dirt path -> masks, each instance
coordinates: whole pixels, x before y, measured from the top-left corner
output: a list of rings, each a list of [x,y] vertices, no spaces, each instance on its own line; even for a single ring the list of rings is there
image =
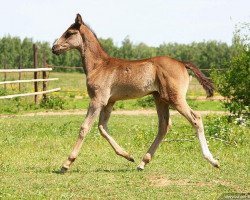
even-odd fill
[[[57,111],[39,112],[29,113],[13,115],[0,115],[0,118],[12,117],[17,116],[31,116],[29,117],[38,116],[58,116],[77,115],[86,115],[87,111],[85,110],[67,110],[65,111]],[[156,115],[156,110],[150,109],[143,109],[141,110],[116,110],[111,113],[114,115]],[[225,114],[229,114],[227,112],[223,111],[197,111],[202,115],[217,114],[221,115]],[[176,111],[171,110],[169,114],[173,115],[180,114]]]

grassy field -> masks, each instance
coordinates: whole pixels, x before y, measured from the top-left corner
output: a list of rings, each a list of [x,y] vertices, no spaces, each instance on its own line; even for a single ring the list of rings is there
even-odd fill
[[[220,160],[221,168],[217,170],[202,158],[199,145],[191,126],[182,118],[178,115],[172,117],[173,127],[166,139],[160,146],[152,162],[141,172],[136,171],[136,167],[154,138],[157,128],[157,116],[129,116],[113,115],[111,119],[109,128],[112,135],[122,147],[132,153],[137,163],[131,163],[120,157],[116,156],[109,144],[98,134],[96,122],[91,132],[87,137],[79,157],[74,164],[69,172],[63,175],[57,173],[60,166],[71,150],[78,134],[78,130],[83,118],[82,116],[54,116],[26,117],[20,116],[4,118],[0,118],[0,178],[0,199],[151,199],[216,199],[221,195],[227,193],[244,193],[249,192],[250,185],[249,178],[250,170],[249,159],[250,145],[249,127],[240,127],[245,133],[244,143],[236,145],[232,144],[228,145],[220,140],[208,139],[210,148],[215,157]],[[209,117],[204,120],[206,129],[214,118]]]
[[[49,74],[50,78],[58,77],[60,81],[53,81],[48,83],[48,89],[52,89],[54,88],[61,87],[61,92],[53,93],[49,95],[52,99],[50,103],[54,105],[51,109],[87,109],[89,102],[89,100],[86,88],[85,75],[80,73],[63,73],[53,72]],[[19,113],[33,111],[43,111],[49,108],[38,105],[34,105],[34,97],[32,96],[28,97],[17,98],[13,100],[0,100],[0,113],[4,114],[9,113]],[[207,101],[189,100],[189,104],[193,109],[200,110],[224,111],[223,105],[221,101]],[[33,84],[28,83],[21,85],[21,92],[18,91],[18,84],[7,85],[7,89],[6,91],[2,85],[0,88],[0,96],[3,96],[9,94],[25,93],[33,91]],[[117,102],[114,109],[123,109],[130,110],[146,108],[138,103],[138,100],[134,99],[133,100],[129,100]],[[188,91],[188,95],[193,97],[198,96],[204,96],[205,93],[201,86],[197,82],[197,80],[193,78]],[[18,78],[16,74],[8,74],[7,79],[10,80],[14,80]],[[22,74],[22,79],[30,79],[32,74]],[[39,83],[40,90],[42,87],[41,83]],[[0,79],[4,79],[1,76]]]

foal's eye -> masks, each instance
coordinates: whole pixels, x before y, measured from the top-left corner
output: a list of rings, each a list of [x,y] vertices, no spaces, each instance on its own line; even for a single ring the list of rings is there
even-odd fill
[[[70,32],[70,31],[66,33],[65,36],[67,38],[71,36],[72,35],[76,34],[76,32]]]

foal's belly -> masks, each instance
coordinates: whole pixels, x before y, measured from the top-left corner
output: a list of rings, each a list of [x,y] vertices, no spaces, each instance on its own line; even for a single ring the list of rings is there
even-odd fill
[[[127,83],[119,84],[118,84],[113,87],[112,86],[111,92],[110,99],[115,101],[119,100],[123,100],[130,99],[139,98],[147,95],[155,91],[158,91],[157,87],[155,84],[154,80],[141,81],[133,82],[134,81],[130,82],[129,79]]]
[[[155,91],[158,91],[155,78],[156,76],[156,72],[155,67],[152,63],[148,62],[135,63],[131,62],[126,65],[116,68],[116,69],[112,75],[111,88],[110,98],[114,100],[119,100],[128,99],[139,98],[149,94]]]

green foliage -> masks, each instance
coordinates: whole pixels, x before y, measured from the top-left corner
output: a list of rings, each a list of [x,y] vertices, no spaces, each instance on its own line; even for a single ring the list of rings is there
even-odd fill
[[[220,94],[227,98],[227,100],[225,103],[225,107],[233,114],[239,116],[243,115],[244,116],[249,116],[250,109],[249,105],[250,105],[250,52],[250,42],[249,38],[242,37],[239,32],[236,32],[234,38],[234,42],[233,46],[235,55],[233,57],[230,61],[225,63],[227,70],[223,74],[215,70],[213,71],[212,75],[218,91]],[[247,25],[250,31],[250,24]]]
[[[7,92],[5,89],[0,88],[0,96],[4,96],[8,93]]]
[[[100,38],[99,40],[102,46],[107,53],[112,57],[117,57],[118,55],[117,56],[118,47],[115,46],[113,42],[113,39],[112,38],[108,38],[106,39]]]
[[[65,104],[66,102],[63,98],[56,96],[49,96],[47,97],[41,101],[40,106],[43,108],[49,109],[53,109],[57,110],[64,109]]]
[[[153,97],[150,95],[145,97],[144,97],[137,100],[136,104],[141,107],[146,108],[155,107],[155,105]]]
[[[237,119],[231,121],[229,117],[227,116],[206,116],[205,120],[206,120],[205,128],[206,134],[206,135],[211,137],[215,139],[219,139],[227,144],[235,144],[235,145],[243,143],[245,139],[249,126],[246,122],[239,124],[239,120]]]

